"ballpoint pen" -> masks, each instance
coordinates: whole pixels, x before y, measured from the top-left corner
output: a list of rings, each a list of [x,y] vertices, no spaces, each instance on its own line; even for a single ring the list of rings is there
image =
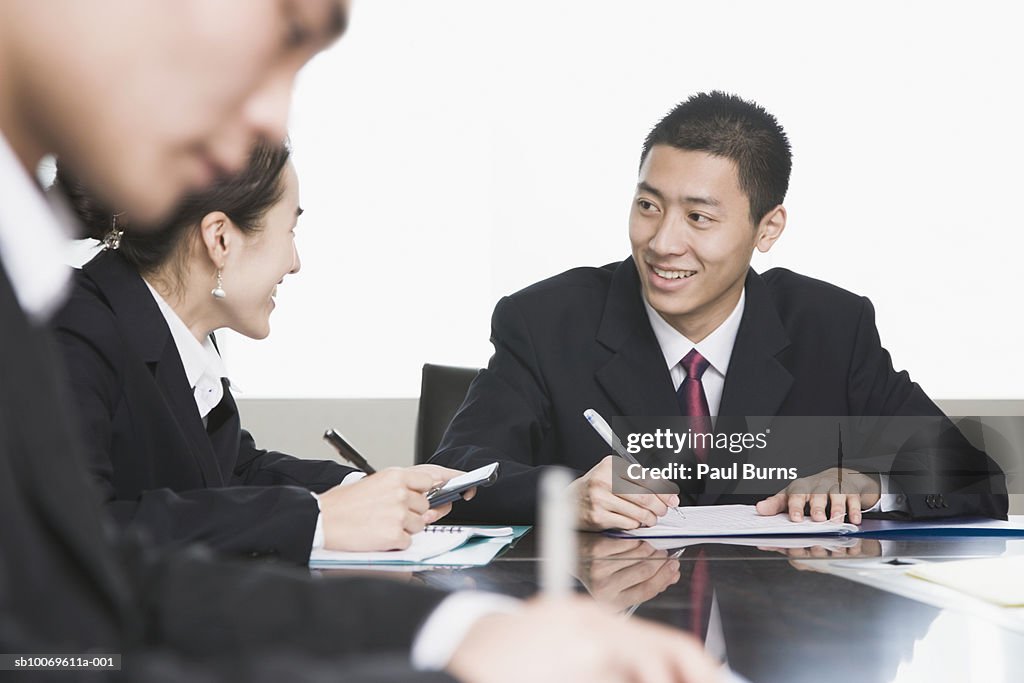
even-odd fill
[[[615,454],[621,457],[631,464],[640,464],[638,460],[626,450],[621,441],[601,415],[591,408],[584,411],[583,415],[591,426],[613,450]]]
[[[323,438],[337,450],[341,456],[367,474],[374,474],[376,471],[357,450],[353,447],[337,432],[333,429],[328,429],[324,434]]]
[[[601,415],[591,408],[584,411],[583,415],[591,426],[613,450],[615,454],[632,464],[642,465],[623,445],[621,441]],[[667,514],[680,515],[678,508],[669,506]]]

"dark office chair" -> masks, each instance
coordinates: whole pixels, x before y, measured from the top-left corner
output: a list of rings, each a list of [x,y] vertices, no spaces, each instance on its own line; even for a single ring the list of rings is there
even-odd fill
[[[465,398],[469,386],[479,371],[479,369],[428,364],[424,364],[422,371],[421,390],[417,420],[414,453],[415,463],[420,464],[425,462],[432,456],[440,442],[446,429]]]

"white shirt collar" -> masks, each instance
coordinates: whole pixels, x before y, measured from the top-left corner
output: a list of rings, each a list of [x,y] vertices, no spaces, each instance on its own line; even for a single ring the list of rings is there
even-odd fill
[[[155,300],[167,324],[179,353],[189,386],[193,388],[194,397],[201,417],[205,418],[223,397],[223,385],[220,379],[227,377],[226,367],[211,338],[207,336],[201,344],[174,310],[150,284],[146,282],[147,287]]]
[[[70,278],[70,269],[62,260],[71,233],[69,215],[60,197],[53,193],[46,195],[23,167],[4,136],[0,132],[0,186],[3,198],[0,202],[0,259],[22,308],[35,323],[44,323],[63,301]]]
[[[653,309],[644,296],[643,303],[653,330],[669,370],[679,363],[682,358],[694,348],[724,377],[728,369],[745,305],[745,288],[736,306],[724,322],[701,341],[695,344],[664,320],[658,312]]]

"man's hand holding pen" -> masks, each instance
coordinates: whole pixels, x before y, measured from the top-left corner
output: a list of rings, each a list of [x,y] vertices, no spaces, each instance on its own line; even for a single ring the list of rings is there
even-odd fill
[[[568,490],[576,502],[578,514],[577,519],[578,528],[583,530],[628,529],[655,525],[660,517],[667,513],[669,507],[679,506],[679,496],[675,493],[656,493],[643,488],[636,482],[625,479],[614,480],[615,474],[613,466],[618,456],[608,455],[589,471],[570,485]],[[637,493],[616,492],[614,488],[632,487]]]

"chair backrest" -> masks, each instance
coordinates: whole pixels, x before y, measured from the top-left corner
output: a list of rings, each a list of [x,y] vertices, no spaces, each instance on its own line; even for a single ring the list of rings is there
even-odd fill
[[[418,410],[414,451],[415,464],[425,463],[434,453],[452,419],[464,400],[469,387],[479,370],[471,368],[424,364],[422,371],[421,391]]]

